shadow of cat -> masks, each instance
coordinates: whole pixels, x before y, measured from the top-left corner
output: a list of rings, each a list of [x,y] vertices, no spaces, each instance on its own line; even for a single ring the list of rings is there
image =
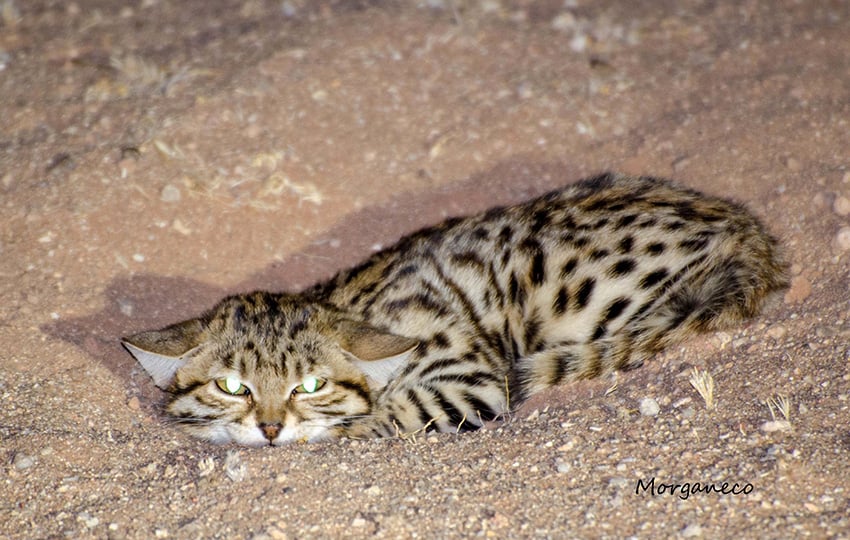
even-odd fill
[[[56,321],[42,326],[41,330],[51,337],[72,343],[100,362],[119,378],[127,380],[132,394],[148,401],[158,401],[155,388],[120,344],[120,337],[145,330],[159,328],[200,314],[226,295],[258,289],[274,291],[295,291],[330,277],[343,268],[354,265],[371,254],[374,245],[389,246],[403,236],[423,227],[436,224],[448,217],[470,215],[494,206],[517,202],[578,180],[575,168],[561,163],[539,163],[529,160],[516,159],[503,162],[488,170],[462,181],[432,190],[399,193],[383,205],[367,208],[346,216],[302,251],[280,262],[275,262],[231,288],[224,288],[187,278],[145,274],[122,275],[113,279],[105,290],[104,308],[89,315]]]

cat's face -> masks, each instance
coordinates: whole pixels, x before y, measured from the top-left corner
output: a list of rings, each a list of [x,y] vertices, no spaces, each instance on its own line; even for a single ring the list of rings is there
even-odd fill
[[[248,446],[279,445],[301,440],[313,441],[337,437],[353,422],[369,415],[377,396],[403,366],[417,341],[390,334],[352,319],[326,306],[305,302],[294,296],[253,293],[226,299],[204,316],[151,332],[146,332],[125,338],[124,344],[153,378],[157,385],[171,392],[172,398],[166,409],[169,415],[195,435],[216,443],[234,442]]]

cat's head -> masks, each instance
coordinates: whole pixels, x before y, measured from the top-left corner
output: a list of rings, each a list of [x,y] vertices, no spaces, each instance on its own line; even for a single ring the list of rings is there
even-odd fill
[[[296,295],[256,292],[227,298],[201,317],[181,322],[156,331],[143,332],[121,340],[159,387],[172,393],[167,412],[194,435],[218,443],[233,441],[249,446],[278,445],[301,440],[315,441],[337,436],[352,424],[369,415],[377,395],[396,375],[418,344],[417,340],[392,334],[367,324],[328,305],[307,301]]]

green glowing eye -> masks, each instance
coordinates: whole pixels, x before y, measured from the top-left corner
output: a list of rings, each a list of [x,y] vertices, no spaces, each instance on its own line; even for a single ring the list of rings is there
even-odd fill
[[[241,382],[237,377],[229,376],[224,378],[218,379],[215,382],[218,388],[225,393],[232,395],[245,395],[249,393],[248,388],[244,385]]]
[[[310,394],[315,392],[324,386],[325,381],[316,377],[311,376],[306,378],[305,378],[301,385],[295,388],[294,393],[305,393]]]

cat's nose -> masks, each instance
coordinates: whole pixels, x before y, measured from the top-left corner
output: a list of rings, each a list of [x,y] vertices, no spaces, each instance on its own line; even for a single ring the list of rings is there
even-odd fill
[[[271,442],[278,436],[282,427],[282,423],[260,423],[258,426],[262,431],[267,439]]]

